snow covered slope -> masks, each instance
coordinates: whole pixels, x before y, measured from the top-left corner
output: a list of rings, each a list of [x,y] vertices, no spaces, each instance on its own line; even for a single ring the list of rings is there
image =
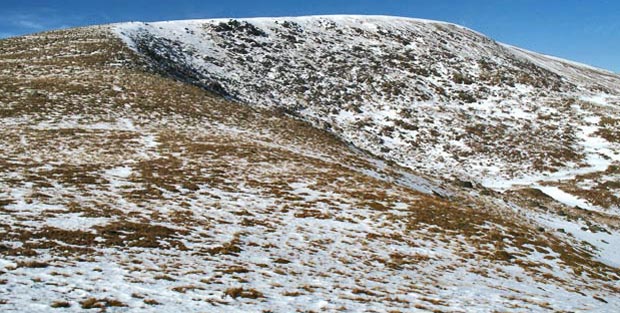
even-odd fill
[[[572,311],[617,312],[620,307],[620,222],[618,206],[620,170],[614,158],[618,135],[615,75],[506,47],[460,27],[438,22],[382,17],[310,17],[304,18],[203,21],[119,24],[50,32],[0,41],[0,312],[74,312],[92,310],[112,312],[405,312]],[[468,176],[465,170],[503,193],[451,176]],[[564,67],[572,69],[570,75],[557,72]],[[450,147],[472,150],[463,155]],[[524,153],[509,159],[510,151]]]
[[[563,170],[589,167],[602,154],[614,162],[620,159],[617,142],[609,142],[612,153],[587,149],[591,137],[579,131],[584,127],[598,127],[596,118],[619,115],[620,77],[608,72],[500,44],[480,34],[456,25],[424,20],[377,16],[316,16],[292,18],[267,18],[235,20],[202,20],[119,24],[115,31],[132,47],[170,74],[252,106],[279,107],[335,134],[358,147],[411,168],[433,174],[489,181],[510,179]],[[593,98],[603,99],[603,103],[586,101]]]

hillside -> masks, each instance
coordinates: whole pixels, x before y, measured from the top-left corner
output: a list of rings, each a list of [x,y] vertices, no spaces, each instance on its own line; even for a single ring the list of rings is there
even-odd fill
[[[119,25],[116,30],[129,45],[152,60],[166,72],[235,100],[256,106],[285,108],[288,112],[336,134],[344,140],[372,153],[395,161],[405,166],[433,174],[479,178],[515,178],[542,172],[553,172],[566,167],[585,167],[600,159],[599,154],[608,154],[613,161],[620,161],[620,156],[595,147],[587,149],[589,136],[602,126],[601,117],[618,116],[616,103],[620,101],[620,77],[610,73],[539,55],[497,43],[479,34],[455,25],[430,21],[383,17],[330,16],[289,19],[272,19],[185,21],[143,24],[135,23]]]
[[[157,312],[424,311],[579,311],[614,312],[620,308],[620,224],[618,134],[620,78],[610,73],[503,45],[462,27],[439,22],[385,17],[338,16],[270,19],[214,20],[116,24],[43,33],[0,41],[0,256],[0,310],[11,312],[77,311],[91,309],[112,312]]]

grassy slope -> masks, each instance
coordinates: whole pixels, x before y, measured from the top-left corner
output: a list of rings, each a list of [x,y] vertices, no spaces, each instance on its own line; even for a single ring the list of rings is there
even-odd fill
[[[391,182],[402,169],[375,166],[378,162],[356,152],[328,134],[278,112],[254,110],[205,93],[200,89],[153,73],[104,28],[83,28],[0,41],[0,232],[1,236],[0,305],[10,310],[45,311],[50,305],[88,308],[128,306],[148,311],[150,306],[161,305],[166,309],[203,309],[227,304],[239,310],[290,309],[312,310],[320,299],[331,299],[322,309],[444,309],[473,305],[483,308],[566,308],[563,298],[578,297],[586,308],[596,308],[609,293],[617,292],[618,271],[591,260],[587,254],[519,221],[516,214],[490,195],[473,197],[452,187],[452,197],[424,194]],[[480,290],[498,296],[471,300],[467,290]],[[379,180],[372,171],[392,179]]]

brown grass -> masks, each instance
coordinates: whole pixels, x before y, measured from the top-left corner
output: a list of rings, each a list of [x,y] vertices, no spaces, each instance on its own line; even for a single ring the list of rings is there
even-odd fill
[[[71,307],[71,304],[69,302],[65,301],[54,301],[50,306],[53,308],[67,308]]]
[[[181,293],[185,293],[188,291],[201,290],[205,290],[205,288],[203,287],[198,286],[194,285],[187,285],[185,286],[179,286],[172,288],[173,291]]]
[[[151,305],[160,305],[161,303],[156,300],[152,299],[145,299],[142,301],[146,304]]]
[[[127,305],[120,301],[114,299],[104,298],[106,299],[89,298],[80,302],[82,310],[83,309],[92,309],[96,308],[103,309],[107,307],[126,307]]]
[[[427,209],[412,211],[409,220],[409,227],[416,228],[425,225],[434,225],[439,227],[428,229],[442,233],[455,233],[463,235],[474,247],[482,247],[487,244],[491,244],[495,248],[489,249],[477,249],[476,254],[489,260],[503,262],[514,262],[526,270],[536,272],[534,265],[517,259],[526,255],[514,255],[505,251],[508,242],[513,246],[526,253],[530,250],[527,246],[548,248],[560,255],[559,259],[576,271],[584,271],[593,277],[606,281],[611,281],[620,277],[620,270],[609,267],[592,259],[590,253],[568,246],[558,239],[551,236],[544,236],[537,230],[519,224],[519,218],[506,218],[480,208],[469,207],[461,203],[459,205],[443,200],[424,198],[419,200],[416,206],[423,207]],[[490,231],[484,226],[488,223],[494,223],[506,227],[509,231]]]
[[[104,303],[100,302],[101,301],[95,298],[89,298],[80,302],[82,310],[83,309],[103,308],[105,308],[105,307]]]
[[[155,225],[147,223],[137,223],[126,221],[120,221],[101,226],[96,226],[97,233],[101,236],[106,239],[106,245],[117,246],[128,246],[150,248],[161,248],[169,246],[182,250],[188,249],[182,243],[174,239],[178,236],[188,232],[185,230],[175,230],[165,226]]]
[[[166,275],[158,275],[153,278],[157,280],[176,281],[176,279],[170,276]]]
[[[260,298],[264,298],[264,294],[259,291],[255,289],[245,289],[242,287],[238,287],[236,288],[228,288],[224,293],[225,295],[230,297],[234,299],[241,298],[256,299]]]
[[[19,267],[34,268],[45,268],[50,266],[50,264],[46,262],[36,261],[37,260],[33,260],[29,261],[21,261],[17,262],[17,266]]]
[[[232,266],[222,270],[221,271],[221,272],[227,274],[244,273],[248,273],[251,271],[245,267],[241,266]]]
[[[219,254],[228,255],[236,255],[242,251],[240,247],[241,242],[238,235],[231,240],[232,241],[227,242],[222,245],[211,248],[207,248],[205,252],[211,255],[221,255]]]
[[[607,116],[601,118],[599,123],[600,129],[595,134],[605,139],[610,142],[620,143],[620,119]]]

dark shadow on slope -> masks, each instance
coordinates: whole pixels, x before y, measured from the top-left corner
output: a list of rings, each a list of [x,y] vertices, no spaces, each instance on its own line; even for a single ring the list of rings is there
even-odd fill
[[[137,51],[145,58],[151,69],[164,76],[172,78],[176,80],[194,85],[230,100],[239,100],[222,86],[217,80],[210,78],[207,74],[202,72],[195,68],[187,57],[192,56],[192,52],[183,51],[182,45],[178,42],[172,41],[168,39],[154,36],[147,32],[143,32],[139,35],[132,38],[135,44]]]

